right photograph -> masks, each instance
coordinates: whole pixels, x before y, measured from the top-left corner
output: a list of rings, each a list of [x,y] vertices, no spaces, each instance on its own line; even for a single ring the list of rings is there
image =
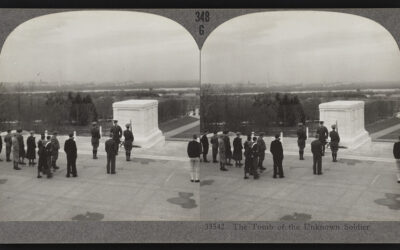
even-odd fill
[[[400,216],[400,56],[398,44],[387,30],[375,21],[360,16],[335,12],[313,11],[271,11],[244,15],[229,20],[218,27],[209,35],[201,50],[201,82],[200,117],[202,156],[200,179],[201,220],[292,221],[398,221]],[[357,227],[356,223],[349,226]]]

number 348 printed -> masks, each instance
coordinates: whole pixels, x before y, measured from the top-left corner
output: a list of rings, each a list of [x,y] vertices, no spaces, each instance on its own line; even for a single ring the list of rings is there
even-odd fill
[[[195,21],[199,23],[205,23],[209,22],[210,18],[210,16],[209,11],[196,11],[195,14]],[[204,24],[200,24],[199,27],[199,33],[200,35],[204,35]]]

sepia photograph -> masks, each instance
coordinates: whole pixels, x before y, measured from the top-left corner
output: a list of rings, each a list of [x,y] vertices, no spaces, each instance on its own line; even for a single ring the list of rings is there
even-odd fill
[[[201,166],[201,220],[292,221],[398,221],[400,214],[399,174],[400,144],[400,55],[398,45],[390,33],[382,26],[373,20],[355,15],[325,11],[273,11],[242,15],[226,21],[210,33],[201,50],[201,141],[208,151]]]
[[[6,38],[0,53],[0,196],[0,221],[87,221],[176,220],[195,220],[199,218],[199,159],[188,156],[188,144],[192,145],[195,155],[200,148],[194,136],[199,134],[200,126],[199,50],[191,34],[177,22],[158,15],[131,11],[93,11],[69,11],[35,17],[18,25]],[[21,10],[2,10],[4,19]],[[8,25],[7,20],[2,20],[1,25]]]

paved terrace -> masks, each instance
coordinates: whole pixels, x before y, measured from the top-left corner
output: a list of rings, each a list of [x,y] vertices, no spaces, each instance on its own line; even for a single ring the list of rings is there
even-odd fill
[[[272,179],[272,157],[268,151],[264,165],[268,169],[261,175],[259,180],[249,179],[243,179],[243,168],[228,167],[229,171],[225,172],[219,171],[219,165],[211,163],[204,164],[201,173],[201,220],[268,220],[272,221],[283,220],[299,220],[303,221],[312,220],[345,221],[400,220],[400,186],[397,182],[396,173],[397,173],[392,154],[393,143],[373,143],[365,145],[356,150],[339,149],[337,164],[332,162],[329,148],[323,160],[323,176],[313,175],[310,145],[311,139],[307,143],[304,161],[298,160],[297,144],[295,138],[283,138],[285,158],[283,162],[285,179]],[[268,150],[272,138],[265,138]]]
[[[61,150],[58,162],[60,169],[56,171],[52,179],[42,178],[36,179],[37,168],[24,166],[22,170],[18,171],[12,169],[12,163],[6,162],[0,162],[0,221],[56,221],[89,220],[119,221],[124,220],[194,220],[199,218],[199,183],[190,183],[188,161],[186,157],[186,142],[167,141],[164,145],[159,145],[149,149],[133,148],[133,160],[126,163],[124,153],[121,149],[117,159],[116,175],[106,175],[106,158],[104,150],[104,137],[100,145],[98,160],[93,160],[89,137],[80,137],[76,138],[78,149],[78,158],[77,162],[78,178],[66,178],[66,163],[65,154]],[[62,148],[66,137],[59,137]],[[4,150],[0,158],[5,159]],[[37,140],[40,135],[36,135]]]

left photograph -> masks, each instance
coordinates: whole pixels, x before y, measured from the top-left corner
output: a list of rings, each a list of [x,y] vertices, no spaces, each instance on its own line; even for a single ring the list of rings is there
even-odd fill
[[[200,52],[194,39],[186,29],[175,21],[159,15],[132,11],[69,11],[35,16],[31,10],[1,10],[0,23],[4,42],[1,46],[0,59],[0,221],[85,221],[196,220],[200,219],[199,196],[199,169],[201,148],[199,143],[200,123]],[[26,15],[34,17],[26,21]]]

